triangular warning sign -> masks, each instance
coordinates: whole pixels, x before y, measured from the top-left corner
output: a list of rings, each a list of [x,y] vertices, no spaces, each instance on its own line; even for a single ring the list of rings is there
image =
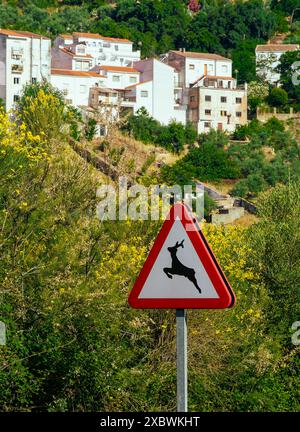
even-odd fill
[[[159,233],[157,238],[129,296],[129,304],[136,308],[189,308],[218,309],[232,307],[235,302],[235,296],[211,249],[192,214],[185,204],[177,203],[172,208]]]

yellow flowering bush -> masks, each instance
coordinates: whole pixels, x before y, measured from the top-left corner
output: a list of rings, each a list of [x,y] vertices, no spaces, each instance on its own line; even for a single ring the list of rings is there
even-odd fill
[[[34,135],[23,121],[19,124],[15,121],[9,119],[9,115],[0,108],[0,157],[4,158],[8,153],[12,151],[17,154],[23,155],[27,159],[31,161],[37,161],[42,159],[47,156],[44,147],[45,139],[44,134]]]
[[[25,87],[22,97],[18,104],[17,109],[20,117],[34,136],[41,136],[45,138],[47,142],[55,138],[57,139],[61,137],[66,130],[65,125],[67,120],[68,114],[62,95],[47,82],[44,82],[33,85],[29,85]]]

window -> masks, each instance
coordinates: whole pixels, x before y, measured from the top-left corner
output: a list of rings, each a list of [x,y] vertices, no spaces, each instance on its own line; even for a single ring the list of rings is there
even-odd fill
[[[220,114],[222,117],[227,116],[227,112],[228,111],[222,110],[221,109]]]
[[[85,56],[86,50],[85,46],[77,46],[76,49],[77,54],[84,54]]]
[[[207,110],[206,108],[205,113],[205,115],[211,115],[211,110]]]
[[[103,45],[103,47],[108,48],[110,47],[110,43],[108,42],[104,42]]]
[[[190,70],[194,70],[195,69],[195,65],[193,64],[189,64],[189,68]]]
[[[196,99],[195,96],[190,96],[190,102],[195,102]]]
[[[71,105],[72,103],[72,99],[65,99],[66,104],[67,104]]]
[[[82,70],[84,71],[88,71],[90,68],[90,64],[87,62],[82,62]]]
[[[137,78],[134,76],[130,76],[129,81],[131,83],[136,83],[137,82]]]
[[[75,62],[75,70],[81,70],[81,62]]]
[[[141,91],[141,97],[148,97],[148,91]]]
[[[208,65],[208,70],[209,72],[213,72],[213,65],[211,64]]]
[[[204,127],[206,128],[210,128],[211,127],[211,123],[209,122],[204,122]]]
[[[120,76],[118,75],[113,75],[112,80],[114,82],[120,82]]]
[[[80,92],[81,94],[85,94],[86,92],[86,87],[87,89],[86,85],[80,85]]]
[[[120,50],[119,49],[118,45],[116,45],[114,46],[115,50],[116,51]]]
[[[227,97],[221,96],[221,101],[222,103],[226,103],[227,101]]]
[[[99,135],[102,136],[106,136],[106,126],[104,125],[99,125]]]
[[[227,73],[228,71],[228,66],[226,65],[222,65],[222,72]]]
[[[241,104],[242,102],[242,98],[238,97],[237,99],[236,97],[236,102],[237,104]]]
[[[242,112],[236,112],[236,117],[242,117]]]
[[[16,102],[18,102],[20,100],[20,96],[18,95],[14,95],[13,97],[13,101]]]
[[[210,95],[206,95],[205,97],[205,101],[207,102],[211,102],[211,96]]]
[[[15,76],[14,80],[14,84],[19,84],[20,82],[20,78],[16,78]]]
[[[33,85],[34,84],[37,82],[37,78],[36,77],[32,77],[31,81]]]

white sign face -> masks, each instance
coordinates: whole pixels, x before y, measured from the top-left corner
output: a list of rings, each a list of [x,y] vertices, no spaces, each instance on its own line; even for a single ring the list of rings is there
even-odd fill
[[[144,285],[138,297],[140,299],[205,299],[218,299],[219,297],[189,237],[179,218],[176,218],[170,231],[160,251]]]

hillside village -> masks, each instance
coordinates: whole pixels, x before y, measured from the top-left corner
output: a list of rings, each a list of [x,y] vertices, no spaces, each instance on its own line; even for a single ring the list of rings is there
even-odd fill
[[[19,99],[25,84],[47,80],[62,92],[66,102],[81,110],[90,112],[90,107],[96,110],[103,110],[108,105],[114,107],[118,115],[123,112],[136,114],[141,107],[146,109],[149,115],[164,125],[174,120],[185,125],[191,121],[198,133],[208,132],[211,128],[233,133],[237,127],[247,124],[247,83],[237,85],[237,78],[233,76],[231,59],[212,53],[188,52],[183,48],[178,51],[170,51],[159,58],[149,58],[141,59],[141,52],[133,50],[133,43],[126,39],[106,37],[96,34],[75,32],[71,35],[61,34],[56,38],[51,47],[51,40],[43,36],[28,32],[0,29],[0,59],[2,67],[0,95],[5,104],[6,110],[10,110]],[[276,71],[282,53],[300,48],[295,44],[268,44],[256,46],[256,57],[258,74],[274,85],[278,85],[280,77]],[[105,125],[99,124],[99,131],[105,134]]]

